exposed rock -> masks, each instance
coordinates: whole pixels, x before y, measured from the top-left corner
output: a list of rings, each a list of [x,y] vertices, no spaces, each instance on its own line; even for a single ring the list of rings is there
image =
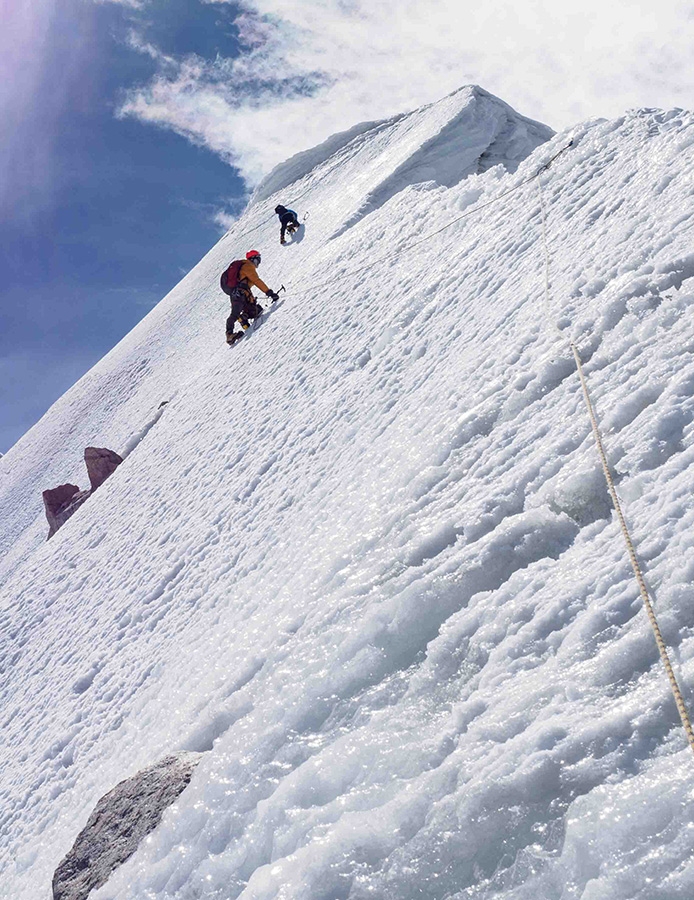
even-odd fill
[[[113,871],[134,853],[142,839],[156,828],[166,808],[173,803],[188,784],[201,754],[183,753],[169,756],[119,784],[99,801],[72,848],[55,872],[52,886],[54,900],[86,900],[91,890],[105,884]]]
[[[50,539],[65,522],[113,472],[123,460],[121,456],[113,451],[106,448],[86,447],[84,455],[91,486],[89,490],[80,491],[78,485],[66,484],[43,492],[44,505],[49,526],[48,540]]]
[[[84,452],[84,457],[90,481],[92,492],[96,490],[113,472],[123,460],[121,456],[113,451],[105,448],[87,447]]]
[[[52,536],[90,495],[90,491],[80,491],[78,486],[70,484],[65,484],[43,492],[43,499],[47,518],[49,525],[48,539]]]
[[[75,493],[79,491],[79,486],[67,483],[59,486],[53,489],[43,491],[43,498],[47,516],[50,523],[50,517],[54,516],[69,503]]]

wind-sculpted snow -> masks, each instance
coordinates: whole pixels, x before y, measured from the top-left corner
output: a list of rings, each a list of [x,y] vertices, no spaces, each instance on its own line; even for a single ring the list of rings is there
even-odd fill
[[[33,447],[54,448],[62,466],[72,442],[134,448],[120,467],[47,545],[24,536],[4,585],[0,896],[22,900],[46,895],[52,875],[100,797],[120,781],[174,751],[203,754],[189,786],[140,849],[93,896],[94,900],[339,900],[491,900],[677,900],[694,895],[694,769],[604,484],[567,339],[578,342],[610,459],[665,636],[689,699],[694,678],[694,467],[694,115],[643,109],[614,122],[588,122],[540,147],[511,174],[498,166],[453,185],[409,185],[332,240],[373,189],[415,151],[390,142],[388,128],[320,164],[301,180],[310,219],[303,242],[282,249],[266,206],[257,203],[157,309],[1,461],[16,497],[43,484],[24,461]],[[270,286],[287,285],[287,298],[249,342],[224,347],[225,300],[217,287],[222,265],[245,251],[250,228]],[[574,144],[543,175],[550,249],[550,311],[546,307],[537,170],[574,137]],[[431,133],[448,121],[449,99],[429,109]],[[457,219],[429,243],[407,246]]]
[[[515,171],[518,166],[536,147],[550,139],[554,133],[546,126],[520,116],[506,104],[476,86],[456,92],[447,99],[450,104],[459,108],[442,127],[424,141],[423,134],[417,134],[417,149],[367,194],[360,207],[336,233],[335,237],[349,230],[362,218],[384,204],[408,185],[431,183],[451,187],[470,175],[484,172],[496,165],[502,165],[510,171]],[[432,122],[425,109],[405,119],[399,131],[421,130],[423,125],[430,129]],[[406,148],[407,143],[397,131],[394,140]]]
[[[318,146],[298,153],[274,168],[255,189],[251,198],[251,203],[260,203],[279,191],[289,187],[307,175],[315,168],[323,163],[356,138],[375,129],[387,128],[404,116],[400,115],[384,122],[362,122],[345,131],[333,135]],[[285,199],[287,203],[295,203],[294,195]]]

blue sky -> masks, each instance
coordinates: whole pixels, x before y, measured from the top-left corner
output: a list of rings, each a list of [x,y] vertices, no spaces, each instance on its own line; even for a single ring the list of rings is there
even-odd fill
[[[103,356],[199,259],[220,235],[214,214],[244,194],[244,186],[233,169],[214,154],[170,131],[156,128],[133,118],[116,118],[126,88],[145,82],[155,74],[156,62],[129,46],[128,34],[135,23],[143,34],[156,33],[158,44],[168,52],[213,54],[235,52],[233,9],[180,0],[155,3],[140,11],[113,4],[96,4],[82,0],[61,0],[59,11],[46,5],[45,14],[50,17],[29,97],[15,117],[20,126],[11,134],[3,133],[2,202],[0,209],[0,417],[0,451],[6,451],[78,377]]]
[[[0,452],[8,449],[74,381],[104,355],[203,256],[242,207],[248,192],[275,164],[360,121],[382,118],[435,100],[466,83],[478,83],[522,112],[559,130],[593,116],[616,117],[630,107],[691,106],[694,80],[694,8],[688,0],[613,0],[486,0],[398,0],[179,0],[0,0]]]

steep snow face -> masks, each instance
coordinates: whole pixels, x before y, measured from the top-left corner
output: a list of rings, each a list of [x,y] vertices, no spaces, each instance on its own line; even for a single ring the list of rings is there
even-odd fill
[[[192,782],[144,846],[93,897],[98,900],[447,898],[673,900],[694,894],[692,764],[604,486],[567,339],[578,341],[609,455],[663,628],[688,696],[694,677],[694,626],[691,580],[694,534],[694,114],[647,110],[574,128],[574,144],[542,175],[550,256],[547,299],[537,171],[569,141],[565,134],[540,147],[511,174],[499,165],[456,180],[409,183],[355,218],[382,185],[453,121],[451,97],[422,114],[438,120],[404,130],[403,119],[354,139],[291,186],[310,214],[303,239],[282,249],[271,211],[281,194],[251,206],[238,224],[125,341],[59,403],[0,463],[14,498],[45,485],[30,464],[41,450],[55,450],[65,481],[86,443],[132,449],[124,464],[48,544],[36,546],[25,522],[3,589],[1,896],[25,900],[46,894],[52,873],[100,797],[124,778],[174,750],[203,753]],[[264,252],[263,277],[287,297],[257,333],[230,350],[222,344],[226,306],[217,284],[221,267],[253,243]]]
[[[290,187],[362,134],[378,129],[387,128],[406,116],[400,115],[391,120],[362,122],[345,131],[333,135],[316,147],[298,153],[274,168],[256,188],[251,198],[251,205],[262,202],[277,192]]]
[[[476,86],[464,87],[435,104],[385,122],[361,124],[278,166],[258,188],[257,198],[265,198],[292,180],[292,194],[251,206],[239,226],[196,267],[196,276],[185,278],[141,325],[82,379],[79,388],[68,392],[14,449],[12,458],[0,463],[0,580],[43,540],[45,532],[41,490],[66,481],[81,484],[85,477],[81,454],[98,433],[100,444],[122,453],[133,445],[133,434],[147,428],[153,412],[198,365],[210,345],[210,306],[201,302],[201,292],[217,286],[219,273],[231,254],[240,254],[235,235],[245,234],[252,243],[274,232],[268,222],[277,222],[272,210],[281,199],[289,206],[310,199],[323,216],[310,224],[315,237],[328,238],[328,230],[339,234],[403,187],[425,179],[452,185],[471,172],[484,169],[492,158],[512,169],[553,131],[514,112],[509,106]],[[266,259],[277,274],[279,260]]]

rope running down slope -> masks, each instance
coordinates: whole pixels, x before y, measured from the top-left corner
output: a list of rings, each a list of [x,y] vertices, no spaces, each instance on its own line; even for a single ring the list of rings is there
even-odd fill
[[[312,286],[310,291],[292,292],[292,297],[308,296],[316,291],[337,283],[350,275],[357,275],[369,270],[381,262],[397,258],[429,240],[466,218],[478,215],[486,208],[493,205],[531,183],[561,155],[573,145],[573,139],[568,144],[558,151],[534,173],[515,185],[488,201],[476,205],[439,228],[396,250],[370,260],[368,265],[342,272],[326,281]]]
[[[630,562],[638,587],[670,685],[675,702],[689,745],[694,753],[694,732],[678,681],[674,672],[636,552],[632,538],[625,518],[609,464],[597,418],[590,396],[580,353],[574,340],[569,340],[568,345],[573,355],[602,468],[626,546]],[[548,323],[552,324],[557,333],[564,339],[557,325],[551,320],[550,255],[546,222],[546,210],[541,176],[542,172],[549,168],[551,161],[536,174],[541,204],[542,228],[542,239],[545,261],[545,305]]]

